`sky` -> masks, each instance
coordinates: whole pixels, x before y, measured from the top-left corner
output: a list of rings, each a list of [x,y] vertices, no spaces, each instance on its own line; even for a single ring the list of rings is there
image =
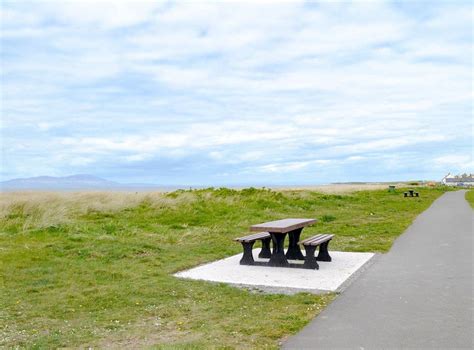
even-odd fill
[[[90,174],[121,182],[172,185],[288,185],[359,181],[440,180],[446,173],[474,172],[472,103],[473,97],[472,4],[468,1],[269,2],[67,1],[5,1],[1,1],[1,141],[0,181],[18,177]]]

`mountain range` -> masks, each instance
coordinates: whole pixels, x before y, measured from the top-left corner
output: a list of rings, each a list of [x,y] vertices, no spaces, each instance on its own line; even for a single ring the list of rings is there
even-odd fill
[[[78,174],[64,177],[42,176],[26,178],[18,178],[0,182],[0,190],[3,191],[28,190],[115,190],[160,189],[164,189],[167,187],[151,184],[126,184],[112,181],[91,175],[85,174]]]

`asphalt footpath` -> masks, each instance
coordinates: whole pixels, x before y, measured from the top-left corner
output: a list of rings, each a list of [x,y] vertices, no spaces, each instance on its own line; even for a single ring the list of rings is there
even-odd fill
[[[298,334],[290,338],[281,347],[285,349],[473,349],[473,316],[474,312],[473,271],[473,243],[474,211],[464,198],[465,190],[446,193],[434,202],[429,209],[422,213],[404,233],[396,240],[389,253],[384,254],[327,307],[320,315],[311,322]]]

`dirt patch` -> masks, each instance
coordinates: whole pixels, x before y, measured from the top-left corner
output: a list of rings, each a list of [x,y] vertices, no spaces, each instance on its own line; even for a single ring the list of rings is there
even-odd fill
[[[199,340],[199,334],[185,329],[181,329],[180,324],[172,323],[163,324],[159,317],[147,317],[135,323],[133,323],[121,329],[105,335],[98,341],[83,345],[78,348],[109,349],[132,349],[145,348],[156,345],[162,344],[185,343]]]

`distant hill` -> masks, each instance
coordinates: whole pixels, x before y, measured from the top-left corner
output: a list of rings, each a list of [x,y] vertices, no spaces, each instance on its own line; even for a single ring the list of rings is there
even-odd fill
[[[44,176],[25,178],[20,178],[8,180],[9,181],[0,182],[0,190],[4,191],[27,190],[115,190],[120,190],[153,189],[161,189],[161,187],[156,185],[140,184],[124,184],[108,180],[91,175],[83,174],[62,177]]]

